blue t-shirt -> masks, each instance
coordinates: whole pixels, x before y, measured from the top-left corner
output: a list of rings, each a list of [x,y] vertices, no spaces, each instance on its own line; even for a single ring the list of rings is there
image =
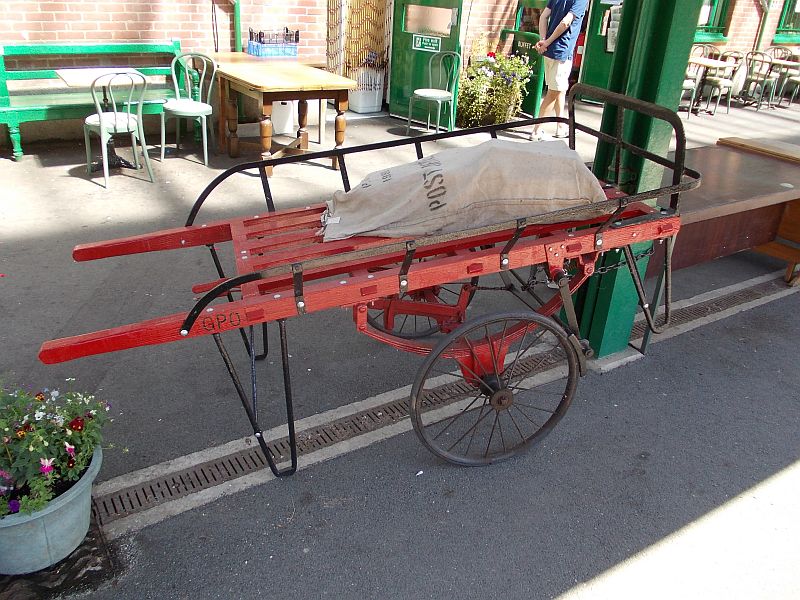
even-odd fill
[[[576,42],[581,29],[581,24],[588,5],[588,0],[548,0],[547,7],[551,12],[549,18],[546,37],[549,37],[564,17],[570,12],[575,15],[568,29],[547,48],[544,55],[557,61],[572,60]]]

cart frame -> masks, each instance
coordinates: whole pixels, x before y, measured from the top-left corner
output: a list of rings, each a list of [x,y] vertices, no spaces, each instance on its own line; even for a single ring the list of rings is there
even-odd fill
[[[657,333],[670,321],[671,249],[680,225],[680,193],[700,185],[700,173],[685,167],[685,135],[678,114],[665,108],[579,83],[568,93],[568,119],[540,118],[288,157],[241,163],[220,174],[206,187],[192,207],[184,227],[121,239],[76,246],[72,256],[79,261],[205,244],[209,248],[219,279],[192,287],[204,296],[186,313],[43,343],[39,358],[46,363],[202,335],[212,335],[270,469],[279,478],[297,470],[297,452],[286,318],[336,307],[351,306],[358,331],[401,350],[427,356],[413,387],[411,411],[415,430],[425,445],[441,458],[460,464],[486,464],[509,457],[548,433],[565,412],[574,393],[576,374],[583,375],[592,352],[587,341],[581,339],[572,295],[594,272],[598,256],[611,249],[622,249],[650,330]],[[317,223],[322,206],[276,212],[267,171],[283,164],[327,158],[337,159],[345,192],[350,190],[347,162],[361,153],[414,144],[418,158],[423,158],[423,143],[478,133],[496,134],[544,122],[566,122],[569,126],[569,146],[574,149],[578,130],[614,146],[616,153],[612,181],[603,183],[608,201],[591,205],[591,214],[581,207],[460,232],[409,239],[363,238],[315,244],[310,228]],[[455,360],[465,382],[473,387],[484,406],[507,411],[517,388],[510,384],[518,361],[532,351],[519,347],[505,385],[506,355],[512,345],[523,344],[531,330],[548,335],[569,368],[568,384],[551,418],[515,446],[489,454],[494,427],[484,457],[467,457],[438,446],[423,420],[430,396],[424,384],[437,360]],[[268,355],[267,322],[278,322],[290,456],[274,455],[265,441],[258,413],[257,362]],[[201,207],[222,182],[237,173],[258,170],[268,214],[195,225]],[[509,290],[538,315],[522,313],[485,317],[476,325],[464,324],[466,306],[477,288],[476,277],[499,272]],[[675,134],[676,149],[672,160],[655,154],[622,139],[625,110],[640,113],[668,123]],[[618,189],[624,151],[673,171],[669,185],[629,195]],[[631,244],[649,240],[666,242],[664,267],[652,301],[647,300]],[[615,136],[596,130],[575,121],[575,101],[580,97],[590,97],[618,108]],[[392,324],[396,314],[423,315],[445,336],[438,342],[398,333]],[[249,357],[250,391],[249,395],[220,334],[238,329]],[[545,301],[533,292],[533,274],[527,281],[516,270],[542,264],[545,280],[558,291]],[[226,276],[216,245],[227,240],[243,248],[236,256],[238,276]],[[430,293],[444,284],[462,281],[454,303],[438,303]],[[654,316],[662,291],[666,295],[664,323],[657,327]],[[369,318],[369,309],[384,307],[383,327]],[[669,198],[668,207],[648,206],[644,201]],[[262,327],[262,351],[257,353],[255,327]],[[476,347],[468,335],[482,335]],[[478,421],[485,419],[483,406]],[[300,259],[291,258],[300,249]]]

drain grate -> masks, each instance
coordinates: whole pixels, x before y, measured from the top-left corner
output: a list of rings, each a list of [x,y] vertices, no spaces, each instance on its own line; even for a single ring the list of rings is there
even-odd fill
[[[156,479],[97,497],[93,501],[93,514],[101,525],[153,508],[158,505],[220,484],[268,467],[259,447],[255,445],[250,448]],[[320,426],[297,432],[298,455],[301,456],[372,431],[394,424],[409,417],[408,400],[404,398],[369,409]],[[443,405],[456,401],[465,394],[474,393],[471,387],[461,380],[439,386],[427,392],[426,400],[434,405]],[[515,370],[516,374],[527,375],[548,370],[558,360],[558,356],[550,356],[551,352],[531,356],[519,361]],[[288,436],[267,444],[278,464],[290,459]]]
[[[95,498],[93,502],[93,514],[99,524],[104,525],[121,518],[145,511],[167,502],[201,491],[266,468],[267,464],[258,446],[250,448],[177,472]],[[403,398],[297,433],[298,454],[302,456],[346,440],[399,422],[409,417],[408,400]],[[781,279],[777,279],[719,297],[673,311],[672,325],[681,325],[787,289]],[[425,401],[433,405],[443,405],[458,400],[458,396],[474,392],[463,380],[444,384],[428,391]],[[555,350],[530,356],[518,361],[515,371],[528,376],[547,371],[560,359]],[[272,441],[268,446],[279,463],[287,461],[290,455],[288,437]],[[631,338],[636,339],[643,337],[646,324],[642,322],[635,325]]]
[[[778,292],[786,290],[786,284],[782,279],[778,278],[725,295],[676,310],[672,311],[670,327],[686,324],[758,299],[773,295]],[[634,327],[631,334],[631,340],[642,339],[647,326],[646,321],[640,321]],[[658,325],[662,322],[663,316],[659,314],[659,318],[656,321]]]

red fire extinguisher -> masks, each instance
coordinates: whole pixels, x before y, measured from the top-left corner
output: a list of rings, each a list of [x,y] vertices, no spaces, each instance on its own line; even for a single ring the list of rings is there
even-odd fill
[[[576,69],[580,68],[583,56],[585,45],[585,40],[586,36],[585,31],[579,33],[576,44],[576,48],[573,59],[573,68]]]

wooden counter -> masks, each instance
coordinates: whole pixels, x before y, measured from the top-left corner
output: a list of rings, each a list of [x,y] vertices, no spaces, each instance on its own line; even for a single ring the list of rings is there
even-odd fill
[[[800,171],[797,164],[789,160],[729,146],[717,145],[687,150],[686,165],[701,172],[703,178],[701,187],[682,194],[680,210],[682,219],[682,228],[677,238],[673,258],[673,268],[682,268],[774,242],[786,228],[785,218],[800,212]],[[661,264],[661,259],[656,257],[649,263],[654,266]]]

